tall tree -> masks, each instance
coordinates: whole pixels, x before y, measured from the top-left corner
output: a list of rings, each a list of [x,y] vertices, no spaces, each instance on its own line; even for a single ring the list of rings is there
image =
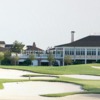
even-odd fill
[[[2,52],[0,52],[0,64],[1,66],[1,62],[4,58],[4,53]]]
[[[21,42],[15,41],[13,44],[12,49],[11,47],[11,52],[15,53],[16,55],[17,56],[13,56],[11,59],[15,64],[15,66],[18,62],[19,56],[18,58],[18,53],[22,53],[20,52],[22,51],[24,46]]]
[[[47,58],[49,62],[50,67],[51,66],[53,61],[54,61],[54,57],[52,53],[50,51]]]
[[[21,42],[15,41],[13,44],[12,49],[11,47],[11,51],[17,54],[17,53],[21,53],[21,51],[22,51],[24,46]]]

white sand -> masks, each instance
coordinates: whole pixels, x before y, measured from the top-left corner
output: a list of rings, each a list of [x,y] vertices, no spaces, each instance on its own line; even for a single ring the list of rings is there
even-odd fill
[[[18,98],[22,97],[21,98],[27,97],[26,98],[32,97],[30,98],[34,98],[34,96],[38,96],[37,97],[42,94],[46,94],[57,93],[72,92],[79,92],[83,91],[81,88],[81,86],[68,83],[52,82],[43,82],[37,81],[39,82],[34,81],[36,82],[20,82],[16,83],[18,82],[10,83],[4,83],[4,89],[2,90],[0,90],[0,98],[7,98],[11,97],[16,98],[16,97]]]
[[[77,95],[73,95],[62,97],[50,97],[52,98],[48,97],[34,96],[28,96],[30,97],[26,96],[22,97],[23,96],[18,97],[20,96],[13,97],[15,96],[11,96],[7,97],[9,96],[0,97],[0,100],[100,100],[100,94],[79,94]]]
[[[0,79],[29,79],[29,77],[22,77],[22,75],[30,74],[37,75],[43,75],[45,74],[40,74],[26,71],[15,70],[9,69],[0,69]],[[55,79],[57,77],[31,77],[31,79]]]
[[[92,68],[100,69],[100,66],[92,66]]]
[[[72,84],[62,83],[58,82],[54,83],[56,82],[16,82],[12,83],[5,83],[4,85],[4,89],[2,90],[0,90],[0,100],[100,100],[100,95],[98,94],[88,94],[74,95],[63,97],[54,98],[44,97],[39,96],[40,94],[57,93],[70,92],[83,91],[80,86]],[[0,78],[13,79],[26,79],[20,76],[23,76],[21,75],[30,74],[35,74],[35,75],[39,73],[35,73],[24,71],[12,70],[4,69],[0,69]],[[64,75],[62,76],[69,77],[70,77],[82,79],[94,79],[92,80],[97,79],[98,81],[99,77],[98,76],[82,75]],[[39,77],[45,79],[43,78],[48,78],[48,77]],[[37,78],[35,79],[40,78],[38,77],[34,77]],[[52,78],[54,77],[49,77],[51,78]]]
[[[67,77],[80,79],[91,80],[100,80],[100,76],[87,75],[59,75],[62,76]]]

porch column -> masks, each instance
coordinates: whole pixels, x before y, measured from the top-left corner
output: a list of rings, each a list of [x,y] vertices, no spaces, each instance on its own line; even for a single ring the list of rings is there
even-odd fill
[[[87,64],[87,48],[85,48],[85,64]]]
[[[96,48],[96,63],[98,59],[98,48]]]
[[[74,46],[74,63],[76,60],[76,48]]]
[[[64,67],[64,62],[65,52],[65,48],[63,46],[63,65]]]

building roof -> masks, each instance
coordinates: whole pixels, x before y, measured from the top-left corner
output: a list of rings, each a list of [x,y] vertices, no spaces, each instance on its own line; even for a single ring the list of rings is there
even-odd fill
[[[5,41],[0,41],[0,44],[5,44]]]
[[[92,35],[85,37],[81,39],[75,41],[71,43],[59,45],[55,46],[56,47],[100,47],[100,35],[96,36],[97,35]]]
[[[28,45],[26,50],[30,50],[37,51],[42,51],[44,50],[37,47],[36,46],[35,42],[34,41],[32,46],[30,45]]]

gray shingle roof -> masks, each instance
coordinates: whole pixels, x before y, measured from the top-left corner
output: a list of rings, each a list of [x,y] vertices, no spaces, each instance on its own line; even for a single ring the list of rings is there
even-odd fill
[[[88,36],[78,40],[71,43],[59,45],[55,46],[56,47],[100,47],[100,35],[96,36],[97,35],[90,35],[92,36]]]
[[[33,46],[27,46],[27,49],[25,50],[32,50],[39,51],[43,51],[43,50],[37,47]]]
[[[26,50],[38,51],[42,51],[44,50],[37,47],[35,42],[34,41],[32,46],[30,45],[28,45]]]

